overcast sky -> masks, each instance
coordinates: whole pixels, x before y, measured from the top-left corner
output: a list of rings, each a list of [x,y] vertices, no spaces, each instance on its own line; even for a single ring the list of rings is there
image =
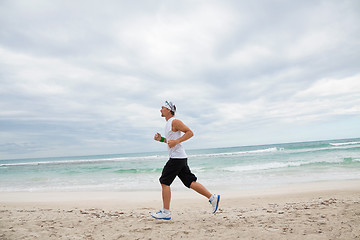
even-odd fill
[[[152,140],[156,132],[162,133],[166,122],[160,115],[160,109],[165,100],[173,101],[178,107],[177,116],[195,132],[194,138],[185,143],[186,149],[240,146],[287,142],[360,137],[360,1],[355,0],[243,1],[164,1],[125,1],[1,0],[0,11],[0,159],[34,157],[104,154],[166,150],[166,146]]]

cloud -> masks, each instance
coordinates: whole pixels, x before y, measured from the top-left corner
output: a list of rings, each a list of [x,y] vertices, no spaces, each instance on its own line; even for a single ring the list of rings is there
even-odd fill
[[[325,124],[332,133],[332,138],[357,137],[360,132],[349,132],[346,119],[359,117],[359,92],[360,30],[356,23],[360,21],[359,5],[356,1],[270,2],[257,0],[249,2],[227,1],[176,1],[135,2],[127,1],[108,1],[107,4],[81,1],[74,2],[33,0],[28,2],[4,1],[0,2],[0,127],[2,131],[0,138],[0,159],[23,157],[65,155],[77,155],[164,150],[152,140],[154,132],[161,131],[163,123],[159,111],[164,100],[173,100],[177,105],[179,110],[177,115],[194,130],[196,136],[189,144],[192,148],[257,144],[281,141],[291,141],[321,139],[315,130]],[[282,131],[293,133],[291,137],[278,133]]]
[[[353,76],[342,79],[335,79],[329,78],[321,79],[312,84],[309,88],[305,90],[298,93],[297,97],[301,98],[318,97],[322,97],[341,96],[345,94],[350,97],[356,100],[360,97],[360,74]]]

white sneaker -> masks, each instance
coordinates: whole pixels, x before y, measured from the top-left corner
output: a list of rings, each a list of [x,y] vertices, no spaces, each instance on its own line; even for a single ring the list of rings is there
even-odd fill
[[[218,195],[214,194],[210,199],[209,201],[213,208],[213,212],[214,214],[217,210],[219,205],[220,198],[220,195]]]
[[[170,220],[171,218],[171,212],[167,213],[163,212],[163,210],[159,210],[161,211],[155,213],[151,213],[151,216],[156,219]]]

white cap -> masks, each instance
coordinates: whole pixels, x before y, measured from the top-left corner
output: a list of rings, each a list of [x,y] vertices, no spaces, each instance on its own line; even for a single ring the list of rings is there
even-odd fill
[[[169,101],[165,101],[165,105],[164,106],[168,109],[175,113],[176,111],[176,107],[173,103]]]

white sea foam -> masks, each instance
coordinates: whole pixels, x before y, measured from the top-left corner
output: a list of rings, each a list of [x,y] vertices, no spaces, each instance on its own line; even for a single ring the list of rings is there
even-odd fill
[[[202,154],[198,154],[190,155],[190,157],[216,157],[227,156],[248,155],[256,154],[271,153],[275,153],[279,152],[288,153],[302,153],[309,152],[324,151],[338,149],[347,149],[360,147],[360,142],[350,142],[346,143],[330,143],[331,146],[325,147],[320,147],[297,149],[289,149],[278,147],[265,148],[263,149],[252,150],[233,152],[216,153]]]
[[[231,156],[242,155],[255,154],[268,153],[282,151],[285,149],[281,148],[272,147],[272,148],[261,149],[255,150],[242,151],[234,152],[214,153],[204,154],[198,154],[190,155],[190,157],[212,157]]]
[[[239,172],[254,171],[265,170],[276,169],[292,167],[298,167],[313,164],[313,165],[318,164],[338,164],[343,162],[345,161],[339,160],[325,160],[321,161],[303,161],[283,162],[274,162],[262,164],[246,165],[239,165],[228,167],[222,168],[222,170],[233,172]]]
[[[293,149],[289,150],[287,149],[283,150],[287,153],[301,153],[312,152],[323,151],[341,149],[346,149],[359,148],[360,146],[360,142],[355,142],[357,143],[349,144],[337,145],[329,144],[332,146],[325,147],[311,148],[297,149]]]
[[[255,171],[262,170],[275,169],[280,168],[284,168],[292,166],[299,166],[303,164],[300,162],[294,162],[284,163],[278,162],[274,162],[272,163],[263,164],[249,165],[245,165],[241,166],[241,165],[223,168],[223,170],[227,171],[236,172]]]
[[[19,166],[27,166],[46,165],[54,165],[75,164],[81,164],[94,163],[115,162],[129,161],[138,160],[151,160],[155,159],[164,158],[163,156],[154,155],[152,156],[131,157],[107,158],[97,159],[84,159],[64,160],[44,161],[25,162],[9,163],[0,164],[0,167]]]
[[[342,142],[338,143],[329,143],[330,145],[334,146],[338,146],[353,145],[360,144],[360,142]]]

